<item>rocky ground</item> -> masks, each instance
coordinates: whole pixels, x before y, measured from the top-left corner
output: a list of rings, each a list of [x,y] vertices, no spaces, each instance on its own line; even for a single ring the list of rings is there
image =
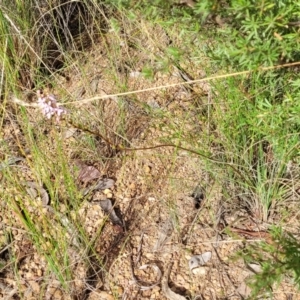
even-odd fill
[[[25,197],[17,187],[25,183],[25,192],[29,189],[28,182],[34,182],[43,165],[34,165],[34,148],[28,149],[28,145],[33,145],[26,138],[16,116],[19,109],[11,105],[6,113],[2,138],[10,148],[1,147],[3,161],[7,161],[7,153],[16,160],[9,163],[12,173],[3,173],[1,178],[0,233],[0,299],[173,299],[245,299],[251,290],[245,284],[248,277],[261,269],[258,265],[247,266],[241,259],[233,259],[236,253],[248,243],[256,243],[269,237],[257,232],[257,227],[264,233],[263,227],[241,210],[228,209],[222,194],[222,187],[204,172],[204,161],[197,155],[169,145],[171,135],[173,144],[188,147],[185,138],[208,128],[198,120],[195,99],[202,99],[201,105],[214,101],[215,95],[208,82],[192,89],[182,86],[139,93],[133,96],[115,97],[87,103],[69,105],[67,117],[58,124],[45,121],[35,108],[28,108],[28,122],[43,133],[44,138],[38,146],[44,145],[44,156],[55,164],[59,142],[67,158],[66,166],[71,169],[78,188],[83,193],[96,182],[109,179],[102,188],[92,189],[71,209],[72,199],[65,199],[65,181],[59,188],[59,201],[43,203],[43,190]],[[83,56],[79,69],[70,67],[71,79],[60,78],[63,85],[52,90],[61,103],[120,92],[109,69],[111,58],[105,47],[100,43]],[[125,35],[117,41],[107,33],[106,40],[109,45],[116,43],[121,47],[124,59],[130,57],[138,60],[134,68],[120,68],[118,82],[126,82],[128,91],[182,82],[182,73],[175,67],[169,73],[157,72],[152,82],[143,78],[141,71],[144,64],[152,59],[130,47]],[[49,237],[61,239],[61,231],[70,247],[55,255],[69,260],[69,272],[65,287],[59,277],[60,271],[49,267],[53,244],[47,242]],[[168,36],[157,29],[155,43],[145,36],[140,42],[151,53],[158,53],[160,48],[169,44]],[[274,288],[274,299],[296,299],[300,297],[294,289],[292,281],[287,278],[281,286]],[[28,222],[23,222],[25,211],[35,216],[35,225],[43,231],[44,243],[37,242]],[[110,142],[139,150],[125,150],[115,149],[94,133],[100,128]],[[212,257],[199,266],[194,265],[195,257],[207,252]],[[18,174],[15,188],[7,183],[9,174]],[[189,66],[189,71],[196,77],[203,76],[206,72]],[[231,234],[224,230],[223,220],[228,224],[234,224]],[[131,65],[120,56],[115,61],[120,66]],[[84,231],[87,241],[78,240],[79,230]],[[105,204],[114,206],[107,209],[103,208],[103,201],[111,199]],[[92,146],[88,139],[91,135],[95,142]],[[53,183],[60,184],[53,174]],[[120,123],[124,130],[124,135],[119,129]],[[21,157],[20,149],[24,150]]]

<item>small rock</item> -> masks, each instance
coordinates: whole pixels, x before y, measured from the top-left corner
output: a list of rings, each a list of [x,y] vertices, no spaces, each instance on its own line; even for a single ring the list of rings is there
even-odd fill
[[[62,134],[64,139],[67,139],[73,136],[77,130],[77,128],[69,127],[71,128],[66,128],[68,129],[64,130]]]
[[[133,71],[129,73],[129,76],[132,78],[136,78],[140,76],[141,76],[141,72],[137,71]]]
[[[148,174],[150,173],[151,169],[148,165],[145,165],[144,168],[145,173]]]
[[[253,264],[248,264],[249,268],[256,273],[260,273],[262,270],[261,266],[258,264],[251,263]]]
[[[67,209],[66,205],[62,204],[60,206],[60,212],[63,213],[67,211]]]
[[[87,232],[90,233],[93,231],[93,227],[89,226],[87,228]]]
[[[190,270],[191,270],[197,267],[205,264],[211,259],[212,253],[210,252],[206,252],[199,255],[195,255],[189,260],[189,264]]]
[[[102,191],[104,192],[103,193],[106,195],[111,193],[111,190],[110,189],[106,189]]]
[[[30,272],[29,272],[27,273],[26,273],[24,277],[28,280],[32,279],[33,277],[34,279],[34,275]]]
[[[156,100],[154,99],[149,99],[151,100],[147,101],[147,103],[150,107],[155,109],[160,108],[160,106]]]
[[[251,292],[251,288],[247,286],[245,282],[243,281],[237,289],[237,290],[241,295],[242,296],[245,298],[248,298],[250,296]]]
[[[206,268],[204,267],[199,267],[194,269],[193,268],[192,273],[195,275],[200,276],[204,276],[206,273]]]
[[[193,257],[189,254],[186,254],[185,257],[187,261],[188,259],[188,261]]]
[[[129,186],[129,189],[133,189],[132,190],[136,189],[136,184],[135,183],[131,183]]]
[[[145,253],[145,257],[150,260],[153,260],[154,258],[154,257],[153,253]]]
[[[53,299],[56,299],[54,300],[59,299],[63,299],[63,294],[61,290],[57,289],[56,290],[53,295]]]
[[[114,297],[106,292],[102,291],[94,291],[89,295],[88,300],[114,300]]]

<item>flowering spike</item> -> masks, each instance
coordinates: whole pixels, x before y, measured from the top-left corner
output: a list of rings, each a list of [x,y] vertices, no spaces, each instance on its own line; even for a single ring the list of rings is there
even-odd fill
[[[38,100],[37,102],[41,110],[43,115],[48,119],[52,119],[52,116],[56,116],[56,121],[59,122],[62,115],[66,113],[67,111],[63,108],[58,106],[57,100],[56,99],[54,95],[50,94],[45,94],[38,90],[37,93]]]

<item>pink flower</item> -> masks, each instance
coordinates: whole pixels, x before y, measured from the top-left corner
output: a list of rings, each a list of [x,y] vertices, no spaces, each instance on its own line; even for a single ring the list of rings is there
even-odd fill
[[[43,115],[48,119],[52,119],[52,116],[56,116],[56,121],[59,122],[62,115],[66,113],[67,111],[63,108],[58,106],[58,104],[56,98],[51,94],[43,94],[39,89],[37,92],[38,100],[37,102],[41,110]]]

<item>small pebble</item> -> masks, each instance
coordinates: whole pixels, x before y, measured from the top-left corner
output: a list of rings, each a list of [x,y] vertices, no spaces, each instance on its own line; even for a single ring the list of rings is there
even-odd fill
[[[56,289],[56,290],[53,295],[53,299],[62,299],[63,295],[61,290]]]
[[[93,227],[89,226],[87,228],[87,232],[90,233],[93,231]]]
[[[30,272],[27,272],[24,277],[28,280],[32,279],[33,277],[34,279],[34,275]]]
[[[136,189],[136,184],[135,183],[131,183],[129,186],[129,188],[133,190]]]
[[[149,166],[145,165],[144,168],[145,173],[148,174],[150,173],[151,169]]]
[[[106,189],[102,191],[104,192],[103,193],[106,195],[111,193],[111,190],[110,189]]]
[[[145,253],[145,257],[150,260],[154,259],[154,257],[153,253]]]
[[[102,300],[115,300],[115,298],[111,295],[106,292],[102,291],[100,291],[97,296],[99,297],[95,299]]]
[[[192,270],[192,272],[193,274],[198,276],[202,276],[206,274],[206,270],[205,267],[199,267]]]
[[[185,255],[186,260],[190,261],[188,260],[190,260],[192,256],[188,254]]]
[[[62,204],[60,206],[60,212],[63,213],[67,211],[66,205]]]

